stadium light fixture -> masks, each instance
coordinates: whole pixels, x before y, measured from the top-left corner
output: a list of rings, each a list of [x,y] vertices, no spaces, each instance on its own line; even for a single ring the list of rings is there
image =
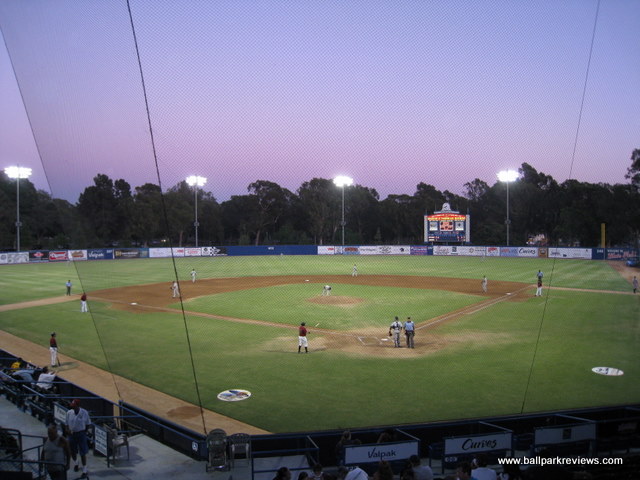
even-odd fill
[[[506,217],[506,245],[509,246],[510,244],[510,220],[509,197],[509,183],[515,181],[519,176],[518,172],[513,170],[505,170],[497,173],[498,180],[502,182],[506,183],[507,189]]]
[[[16,166],[5,167],[4,172],[9,178],[16,179],[16,198],[17,196],[16,205],[16,252],[19,252],[21,248],[20,243],[20,230],[21,224],[20,220],[19,191],[20,179],[22,178],[26,179],[30,177],[32,173],[32,169],[31,168]]]
[[[346,186],[351,186],[353,183],[353,179],[349,177],[345,176],[338,176],[333,179],[334,184],[342,189],[342,219],[341,223],[342,231],[342,246],[346,245],[345,244],[345,224],[346,226],[345,217],[345,195],[344,191]]]
[[[194,206],[195,213],[194,217],[195,239],[195,247],[198,248],[198,229],[199,225],[198,220],[197,195],[198,187],[201,187],[205,185],[208,178],[195,175],[193,175],[186,178],[186,183],[190,186],[194,187],[194,195],[195,199]]]

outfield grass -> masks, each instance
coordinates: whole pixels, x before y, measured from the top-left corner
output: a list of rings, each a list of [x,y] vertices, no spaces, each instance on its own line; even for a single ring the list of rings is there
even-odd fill
[[[340,285],[350,296],[364,299],[358,306],[342,307],[305,303],[308,286],[316,296],[318,286],[299,284],[215,295],[186,302],[185,309],[279,322],[282,327],[235,323],[201,316],[166,313],[137,314],[113,309],[107,304],[90,302],[91,314],[80,314],[77,302],[0,312],[0,329],[46,346],[50,330],[57,330],[61,354],[77,358],[194,403],[197,399],[187,342],[188,333],[203,406],[273,432],[279,432],[417,422],[604,405],[640,402],[638,371],[640,364],[640,296],[559,290],[546,291],[543,298],[531,297],[521,302],[503,302],[427,331],[418,331],[417,343],[433,345],[432,351],[424,356],[399,355],[394,358],[315,348],[322,343],[322,333],[310,336],[310,355],[298,355],[295,325],[303,317],[311,324],[324,321],[327,328],[344,329],[352,325],[379,326],[384,332],[396,311],[414,311],[431,318],[483,297],[424,290]],[[177,270],[184,281],[194,266],[201,277],[297,274],[349,274],[355,261],[361,274],[398,274],[482,278],[533,283],[538,268],[554,286],[629,291],[629,285],[604,262],[535,259],[405,257],[244,257],[236,258],[178,259]],[[76,264],[3,266],[0,304],[64,294],[64,285]],[[77,263],[78,275],[86,289],[170,280],[173,264],[168,259]],[[230,388],[244,388],[253,392],[250,401],[227,403],[215,399],[218,392]],[[596,366],[618,367],[626,372],[621,377],[606,377],[590,372]],[[447,348],[435,348],[446,341]]]

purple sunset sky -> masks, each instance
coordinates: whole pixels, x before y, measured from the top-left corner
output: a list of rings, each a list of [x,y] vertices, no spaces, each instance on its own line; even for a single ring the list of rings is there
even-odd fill
[[[497,171],[527,163],[561,181],[571,178],[588,182],[623,183],[632,150],[640,147],[640,2],[633,0],[603,0],[600,7],[575,160],[571,163],[597,5],[596,0],[554,1],[374,1],[337,0],[191,1],[130,0],[139,44],[163,189],[195,173],[209,178],[206,188],[220,201],[247,192],[248,184],[258,179],[273,181],[293,191],[312,177],[352,176],[358,184],[377,189],[382,199],[391,194],[413,193],[419,181],[462,195],[464,183],[479,178],[493,186]],[[0,4],[0,21],[4,42],[0,46],[0,167],[16,164],[33,167],[36,186],[73,203],[98,172],[127,180],[133,187],[157,180],[136,54],[125,0],[64,1],[3,0]]]

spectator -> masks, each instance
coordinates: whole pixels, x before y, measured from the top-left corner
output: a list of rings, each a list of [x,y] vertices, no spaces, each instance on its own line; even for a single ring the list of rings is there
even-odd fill
[[[373,480],[394,480],[394,475],[392,469],[388,461],[382,459],[379,463],[378,469],[373,476]]]
[[[289,469],[287,467],[283,466],[284,467],[281,467],[277,470],[276,475],[273,480],[291,480],[291,473]]]
[[[23,363],[23,362],[22,358],[17,358],[11,365],[11,370],[16,371],[22,369]]]
[[[473,477],[471,475],[471,464],[467,462],[463,462],[457,465],[456,474],[458,480],[473,480]]]
[[[433,480],[433,473],[430,467],[425,465],[421,465],[420,458],[416,455],[412,455],[409,460],[413,474],[413,478],[416,480]]]
[[[21,454],[18,442],[14,436],[6,430],[0,426],[0,450],[4,452],[8,456],[12,458],[16,458]]]
[[[496,471],[487,467],[487,461],[486,456],[481,454],[475,457],[473,462],[471,474],[474,479],[479,480],[497,480],[497,475]]]
[[[313,466],[312,473],[312,474],[310,478],[312,480],[324,480],[323,466],[321,464],[317,463]]]
[[[52,390],[53,384],[56,374],[48,371],[48,367],[45,366],[42,371],[38,378],[36,385],[39,388],[46,391]]]
[[[383,431],[378,438],[377,442],[375,442],[379,444],[382,443],[388,443],[396,441],[395,437],[395,433],[393,429],[388,428]]]
[[[66,438],[59,435],[56,424],[50,424],[47,430],[47,438],[43,446],[41,456],[41,461],[49,463],[45,467],[51,479],[52,480],[66,480],[66,471],[70,466],[71,452]]]
[[[336,457],[338,465],[344,465],[344,447],[350,445],[354,445],[362,443],[356,439],[352,439],[351,431],[347,430],[343,432],[342,436],[337,444],[335,448]]]
[[[14,379],[15,379],[22,382],[28,382],[29,384],[33,384],[34,382],[33,376],[34,370],[24,369],[16,371],[12,374],[12,375]]]
[[[309,477],[308,473],[305,471],[303,471],[299,473],[297,480],[307,480]]]
[[[87,429],[92,424],[87,410],[80,408],[80,399],[74,399],[71,403],[71,408],[67,411],[66,418],[66,424],[70,440],[71,455],[74,461],[74,472],[79,471],[78,461],[77,457],[79,452],[82,463],[82,468],[83,472],[80,478],[88,478],[86,455],[89,451],[87,436]]]
[[[498,476],[499,480],[522,480],[522,474],[519,465],[515,464],[504,464],[503,467],[503,473]]]
[[[345,466],[339,468],[338,475],[338,480],[368,480],[368,474],[364,470],[357,466],[349,470]]]

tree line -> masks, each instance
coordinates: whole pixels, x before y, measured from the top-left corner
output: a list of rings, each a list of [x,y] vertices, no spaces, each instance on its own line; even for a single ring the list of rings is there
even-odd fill
[[[306,181],[294,192],[268,180],[258,180],[248,185],[247,194],[234,196],[220,204],[210,192],[191,188],[183,181],[163,192],[158,185],[149,183],[133,188],[123,179],[114,180],[99,173],[80,195],[76,204],[53,197],[27,180],[20,180],[21,250],[78,248],[116,246],[189,246],[195,243],[194,210],[197,195],[199,245],[300,244],[341,244],[342,192],[330,179],[316,178]],[[595,184],[570,180],[560,183],[524,162],[518,170],[521,177],[509,187],[511,245],[530,243],[587,247],[599,245],[601,224],[606,224],[608,246],[638,246],[640,239],[640,149],[635,149],[627,173],[628,184]],[[506,184],[497,181],[492,186],[477,178],[465,184],[463,196],[446,191],[442,192],[426,182],[419,182],[413,195],[393,194],[381,201],[376,189],[360,185],[345,187],[346,244],[422,244],[424,239],[423,216],[439,210],[446,201],[455,210],[471,215],[471,241],[479,245],[503,245],[506,237]],[[16,241],[16,182],[2,175],[0,181],[0,251],[14,250]]]

